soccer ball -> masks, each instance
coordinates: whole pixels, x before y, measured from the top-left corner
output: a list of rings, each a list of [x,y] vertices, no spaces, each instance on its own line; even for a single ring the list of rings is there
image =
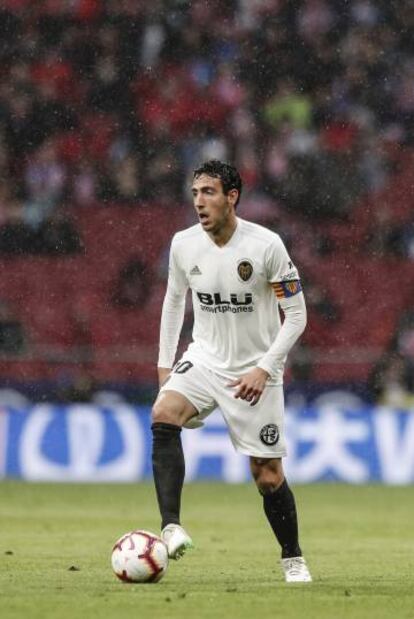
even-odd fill
[[[142,530],[134,530],[122,536],[115,544],[112,551],[111,561],[113,570],[118,578],[126,582],[137,583],[156,582],[160,580],[165,573],[168,567],[168,552],[167,547],[161,538],[150,532]]]

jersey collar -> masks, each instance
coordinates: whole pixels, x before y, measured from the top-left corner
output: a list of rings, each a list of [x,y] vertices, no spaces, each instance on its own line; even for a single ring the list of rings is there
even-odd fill
[[[236,217],[236,227],[232,235],[225,245],[220,246],[215,243],[208,234],[207,232],[205,233],[207,237],[209,243],[219,250],[222,250],[227,248],[233,245],[238,238],[241,232],[241,227],[242,221],[240,218]]]

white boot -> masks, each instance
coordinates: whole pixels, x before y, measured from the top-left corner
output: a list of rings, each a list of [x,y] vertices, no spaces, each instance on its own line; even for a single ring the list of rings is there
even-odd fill
[[[176,524],[169,524],[162,530],[161,535],[162,540],[166,543],[169,557],[176,560],[182,557],[185,553],[187,549],[193,548],[193,543],[191,538],[181,526]]]
[[[305,559],[300,556],[298,557],[286,558],[281,560],[282,568],[284,572],[286,582],[311,582],[312,578],[309,571]]]

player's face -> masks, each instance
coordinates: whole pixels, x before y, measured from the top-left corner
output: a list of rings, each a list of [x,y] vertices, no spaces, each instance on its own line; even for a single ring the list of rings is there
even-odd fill
[[[220,179],[208,176],[204,174],[193,180],[192,191],[194,206],[202,226],[205,231],[213,234],[216,233],[228,224],[229,220],[234,214],[234,208],[238,195],[237,190],[230,190],[228,194],[224,194],[222,184]]]

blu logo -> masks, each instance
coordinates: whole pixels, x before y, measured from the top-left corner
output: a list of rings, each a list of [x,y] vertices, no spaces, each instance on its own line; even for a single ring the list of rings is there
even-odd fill
[[[197,292],[197,295],[201,303],[208,306],[217,305],[226,305],[243,306],[252,304],[253,297],[251,293],[246,293],[241,296],[240,300],[237,293],[230,293],[230,300],[222,299],[221,295],[222,294],[218,292],[214,294]]]

